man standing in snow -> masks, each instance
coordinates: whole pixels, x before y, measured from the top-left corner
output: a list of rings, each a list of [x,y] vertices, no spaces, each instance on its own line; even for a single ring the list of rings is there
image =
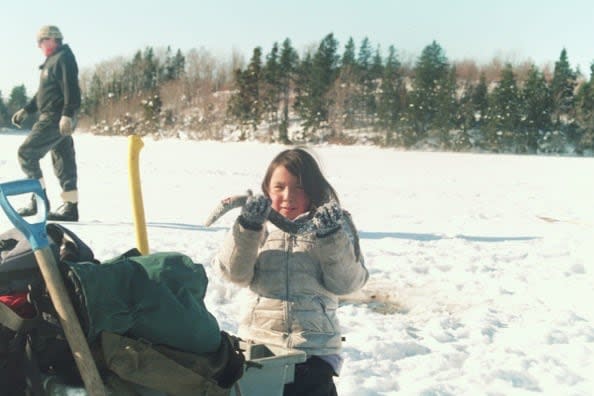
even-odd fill
[[[40,112],[38,121],[34,124],[30,133],[18,150],[18,159],[21,167],[28,178],[39,180],[45,193],[45,186],[39,160],[51,150],[53,169],[61,185],[63,204],[56,211],[48,213],[48,220],[67,221],[78,221],[77,169],[72,134],[76,125],[75,116],[81,102],[81,96],[78,78],[78,68],[76,60],[69,46],[62,43],[63,37],[58,27],[49,25],[41,27],[37,34],[37,44],[47,58],[40,67],[41,73],[39,89],[30,102],[12,115],[12,123],[18,127],[29,114]],[[34,196],[28,206],[18,211],[23,216],[30,216],[37,213],[37,203]],[[49,201],[46,194],[45,202],[49,212]]]

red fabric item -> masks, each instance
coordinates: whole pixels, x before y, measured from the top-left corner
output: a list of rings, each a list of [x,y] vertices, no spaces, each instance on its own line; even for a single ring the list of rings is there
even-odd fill
[[[35,311],[34,307],[27,299],[27,293],[23,292],[10,295],[0,295],[0,302],[4,304],[10,308],[16,313],[20,316],[24,318],[33,318],[35,315]]]

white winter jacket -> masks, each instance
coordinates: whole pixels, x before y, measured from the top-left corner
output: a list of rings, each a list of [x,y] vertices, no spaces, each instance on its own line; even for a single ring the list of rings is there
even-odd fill
[[[338,232],[323,238],[317,238],[314,234],[296,235],[285,233],[269,223],[260,231],[246,229],[236,220],[214,261],[228,280],[247,287],[253,292],[253,303],[240,324],[238,335],[244,339],[306,351],[307,356],[337,354],[341,347],[341,336],[336,311],[338,307],[338,295],[351,293],[364,285],[369,276],[361,255],[356,257],[352,234],[345,225]]]

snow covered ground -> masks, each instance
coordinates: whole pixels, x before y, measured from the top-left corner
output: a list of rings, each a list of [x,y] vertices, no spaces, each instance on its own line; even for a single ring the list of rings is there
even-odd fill
[[[359,227],[362,247],[371,276],[366,296],[374,292],[389,303],[346,301],[338,310],[346,339],[344,346],[345,366],[336,384],[340,395],[594,395],[594,347],[594,158],[551,157],[412,152],[366,147],[319,146],[315,148],[325,172]],[[254,143],[231,143],[166,140],[155,141],[148,138],[139,158],[150,251],[181,251],[205,266],[210,281],[205,302],[224,330],[236,332],[244,290],[223,281],[209,262],[238,212],[229,213],[208,229],[202,223],[221,198],[258,188],[267,164],[283,146]],[[136,245],[128,182],[128,138],[100,137],[79,132],[75,135],[79,172],[81,222],[69,226],[91,245],[99,259],[108,259]],[[0,183],[22,178],[15,153],[25,134],[5,130],[0,136]],[[50,201],[57,207],[60,194],[47,157],[43,163]],[[0,214],[0,230],[11,227],[6,217]]]

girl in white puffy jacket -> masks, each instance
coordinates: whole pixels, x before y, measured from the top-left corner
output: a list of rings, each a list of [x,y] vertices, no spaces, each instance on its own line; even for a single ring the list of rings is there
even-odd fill
[[[282,151],[271,161],[262,183],[262,194],[251,196],[247,201],[214,260],[226,278],[232,282],[249,288],[253,293],[253,303],[240,324],[238,335],[246,340],[301,350],[307,352],[307,362],[295,366],[295,381],[285,386],[284,395],[337,395],[332,376],[338,375],[342,364],[340,352],[342,338],[336,314],[339,295],[351,293],[364,285],[369,276],[359,249],[357,234],[349,215],[339,207],[337,194],[323,175],[314,157],[302,147]],[[271,208],[293,222],[312,222],[311,232],[303,234],[292,234],[279,229],[267,220]]]

